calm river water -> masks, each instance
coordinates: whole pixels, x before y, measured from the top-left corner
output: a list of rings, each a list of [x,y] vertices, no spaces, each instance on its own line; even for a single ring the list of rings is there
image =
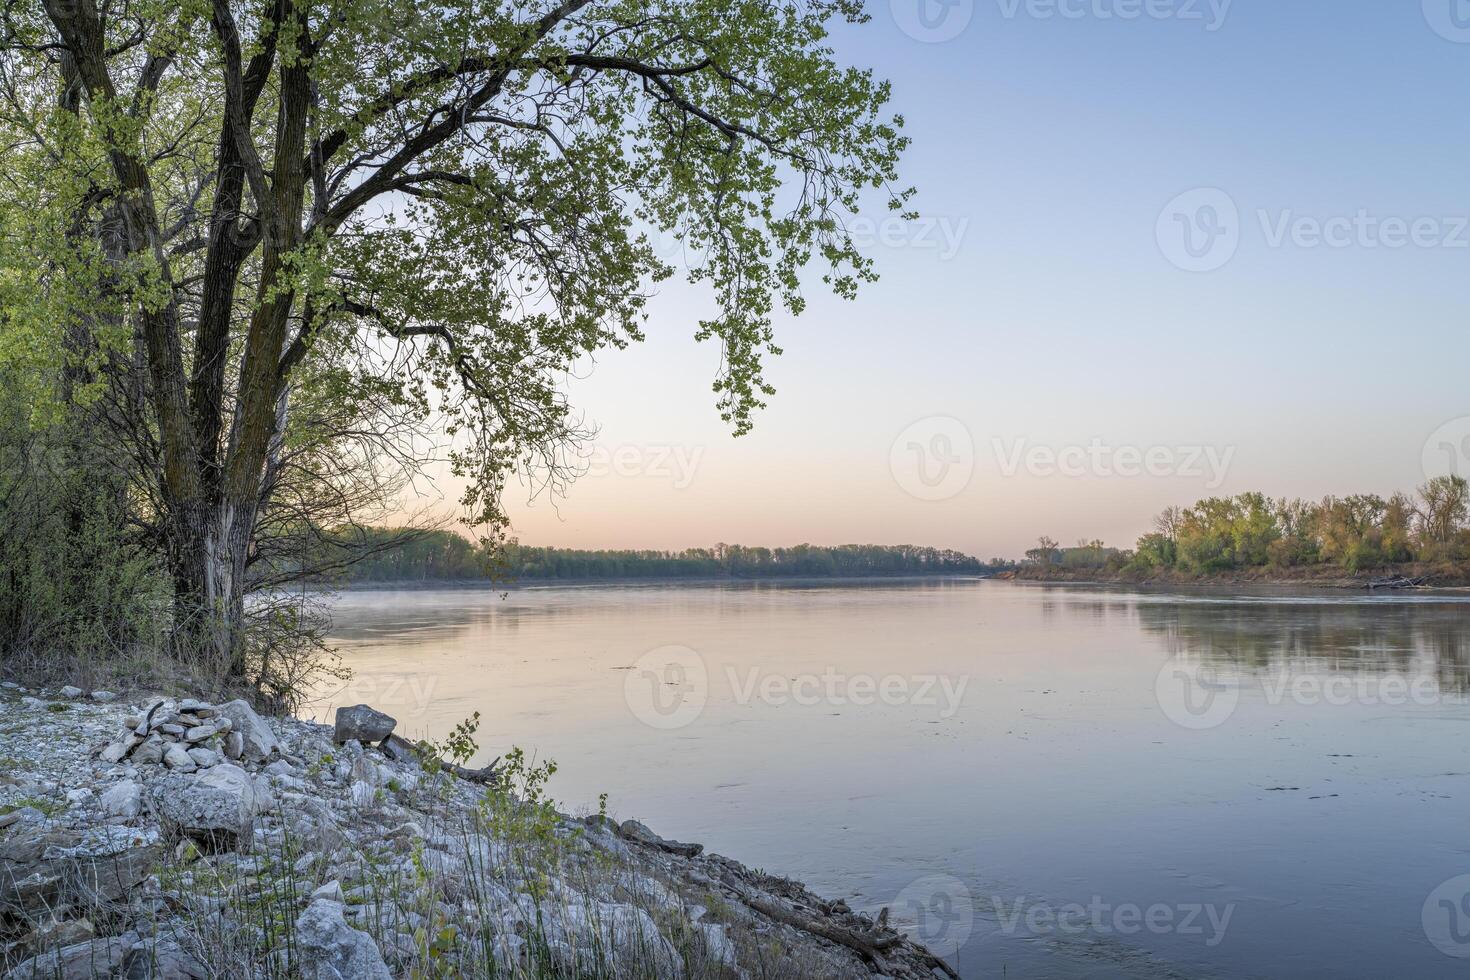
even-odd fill
[[[857,907],[887,906],[969,977],[1450,977],[1470,974],[1470,608],[1466,597],[1147,592],[970,581],[859,584],[524,588],[502,595],[475,591],[356,591],[337,600],[335,642],[356,676],[314,708],[323,719],[337,703],[369,702],[397,716],[403,734],[439,736],[476,710],[486,758],[515,745],[560,764],[551,790],[568,809],[592,809],[606,791],[611,812],[762,868],[788,874]]]

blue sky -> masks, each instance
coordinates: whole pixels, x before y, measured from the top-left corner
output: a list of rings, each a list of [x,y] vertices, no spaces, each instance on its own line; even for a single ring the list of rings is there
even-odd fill
[[[848,304],[812,291],[806,314],[777,322],[785,354],[770,369],[779,392],[751,435],[734,441],[718,420],[709,388],[718,352],[691,339],[707,297],[683,285],[666,286],[654,303],[648,343],[606,357],[570,386],[573,399],[601,429],[591,471],[561,501],[512,499],[512,515],[523,542],[606,547],[861,541],[930,543],[989,555],[1019,553],[1040,534],[1128,545],[1161,506],[1250,488],[1288,496],[1409,489],[1424,479],[1423,446],[1437,428],[1457,436],[1469,411],[1470,132],[1464,98],[1470,73],[1470,3],[1452,20],[1454,0],[1394,3],[1240,0],[1060,0],[1070,16],[1045,0],[884,0],[870,4],[871,22],[834,33],[839,58],[889,77],[913,143],[903,173],[918,189],[919,222],[872,237],[882,281]],[[1203,273],[1177,267],[1184,227],[1196,235],[1228,218],[1229,233]],[[935,488],[902,471],[910,449],[954,470]],[[930,44],[908,34],[921,1],[940,34],[958,35]],[[1100,446],[1086,464],[1060,473],[1045,457]],[[1158,451],[1156,473],[1120,474],[1134,452]],[[1187,465],[1207,449],[1228,466]],[[1200,202],[1230,206],[1238,215],[1200,213]],[[1342,235],[1337,246],[1317,241],[1319,225]]]

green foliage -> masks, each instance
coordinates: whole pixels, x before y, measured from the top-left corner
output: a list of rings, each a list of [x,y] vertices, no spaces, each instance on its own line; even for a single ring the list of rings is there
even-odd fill
[[[1101,568],[1116,560],[1119,554],[1117,549],[1107,547],[1101,540],[1080,541],[1076,547],[1058,549],[1052,559],[1054,563],[1063,568],[1074,569]]]
[[[349,547],[369,549],[373,554],[354,562],[343,572],[346,581],[420,581],[479,580],[491,577],[493,565],[489,550],[461,534],[443,530],[420,532],[397,528],[357,528],[326,537],[325,548],[331,549],[341,536],[351,536]]]
[[[1055,564],[1061,552],[1057,542],[1046,535],[1038,538],[1038,544],[1036,548],[1030,549],[1025,552],[1025,557],[1028,562],[1048,566]]]
[[[1138,540],[1135,552],[1131,560],[1131,566],[1138,569],[1165,568],[1174,566],[1178,559],[1177,541],[1161,532],[1154,532],[1145,535]]]
[[[125,465],[77,412],[37,416],[5,382],[0,371],[0,662],[14,670],[53,675],[111,661],[113,668],[158,648],[162,636],[158,624],[167,605],[168,587],[155,556],[139,545],[126,527],[131,490]]]
[[[480,807],[481,816],[494,836],[518,846],[535,845],[538,850],[559,847],[561,841],[556,833],[561,821],[555,802],[547,792],[548,783],[557,770],[557,764],[551,760],[538,764],[528,759],[521,748],[513,747],[504,757],[499,767],[500,779],[487,788]]]
[[[885,81],[839,63],[828,39],[832,27],[868,19],[859,0],[759,3],[742,0],[600,0],[561,2],[180,3],[140,0],[123,15],[88,2],[7,6],[0,151],[0,361],[30,424],[94,405],[133,466],[119,513],[98,507],[99,529],[129,529],[147,570],[167,567],[175,640],[200,647],[226,676],[287,700],[301,656],[249,640],[245,596],[279,586],[281,569],[302,569],[321,529],[370,522],[445,444],[472,523],[497,540],[507,531],[500,497],[512,476],[556,490],[570,477],[567,450],[584,434],[564,393],[565,379],[592,356],[640,340],[655,286],[679,272],[711,294],[714,312],[688,327],[718,347],[715,406],[735,434],[747,432],[772,389],[765,375],[777,309],[801,313],[807,267],[841,298],[875,275],[847,230],[851,216],[878,208],[904,213],[911,192],[897,183],[897,161],[907,145]],[[682,270],[662,259],[649,238],[664,232],[682,242]]]
[[[829,288],[848,298],[874,271],[845,230],[843,218],[868,206],[863,192],[878,192],[879,206],[901,211],[911,192],[896,186],[902,118],[883,114],[891,89],[868,71],[840,66],[827,42],[830,22],[867,20],[860,3],[841,0],[788,5],[718,0],[601,0],[553,17],[546,4],[349,4],[272,25],[253,10],[235,9],[245,59],[274,49],[277,65],[304,67],[312,82],[312,129],[331,168],[352,160],[351,180],[307,187],[304,232],[260,297],[310,311],[311,356],[321,363],[361,346],[363,335],[395,336],[433,323],[389,377],[364,359],[337,380],[360,387],[387,380],[383,394],[443,414],[450,432],[464,431],[453,462],[475,481],[466,499],[495,521],[504,474],[566,433],[569,415],[558,380],[578,357],[639,339],[650,286],[676,272],[652,249],[646,232],[663,229],[682,240],[688,279],[709,286],[720,312],[696,324],[696,336],[720,344],[722,370],[714,382],[720,413],[741,433],[772,390],[763,375],[763,357],[779,352],[770,326],[775,305],[803,309],[801,269],[815,259]],[[155,89],[111,100],[93,96],[88,113],[61,113],[46,105],[48,67],[43,57],[22,62],[30,113],[10,121],[34,134],[12,158],[48,180],[7,200],[36,214],[10,273],[18,295],[33,285],[37,254],[95,188],[115,183],[105,166],[108,149],[147,158],[145,147],[172,145],[173,153],[148,167],[160,205],[190,197],[198,167],[214,165],[227,67],[209,18],[168,4],[146,4],[107,24],[110,70],[120,88],[145,52],[173,54]],[[203,253],[177,253],[166,270],[154,252],[129,255],[133,273],[110,302],[154,308],[165,301],[170,279],[192,272]],[[88,303],[101,265],[59,245],[45,249],[74,273],[66,282]],[[417,119],[466,121],[414,146],[402,165],[385,162],[384,148],[407,144]],[[54,40],[46,17],[27,14],[14,25],[20,40],[38,45]],[[49,342],[67,306],[59,299],[32,328]],[[277,114],[273,84],[254,111],[262,122]],[[207,221],[213,187],[191,205]],[[148,40],[134,52],[126,40],[135,31]]]
[[[1121,568],[1129,556],[1115,548],[1108,547],[1100,540],[1083,540],[1075,547],[1062,547],[1049,537],[1044,536],[1039,539],[1038,547],[1026,551],[1025,555],[1027,563],[1072,571]],[[999,559],[994,559],[990,565],[998,571],[1008,564]]]
[[[595,551],[524,546],[515,542],[493,547],[475,544],[447,530],[420,534],[392,529],[358,529],[351,532],[355,542],[374,539],[389,543],[399,536],[405,543],[383,548],[372,557],[355,563],[348,572],[349,581],[366,582],[481,580],[493,577],[506,580],[550,580],[829,577],[978,574],[997,569],[970,556],[950,550],[911,546],[848,545],[827,548],[804,544],[789,548],[769,548],[719,544],[713,548],[676,551]]]
[[[1184,512],[1178,531],[1178,559],[1181,565],[1194,571],[1211,572],[1249,565],[1262,565],[1266,563],[1271,545],[1280,535],[1269,501],[1260,493],[1248,493],[1228,498],[1206,498]]]
[[[34,809],[48,816],[54,816],[66,810],[66,805],[58,800],[42,797],[23,797],[4,805],[0,805],[0,816],[22,809]]]
[[[1141,536],[1128,565],[1134,571],[1176,568],[1189,572],[1206,573],[1267,566],[1280,568],[1329,564],[1357,573],[1392,564],[1414,561],[1461,560],[1470,557],[1470,484],[1460,477],[1452,475],[1434,478],[1419,488],[1417,501],[1401,493],[1385,498],[1370,493],[1326,498],[1316,504],[1299,500],[1272,500],[1256,492],[1228,498],[1208,498],[1183,511],[1170,510],[1156,522],[1162,530]]]
[[[1470,517],[1470,483],[1458,475],[1451,474],[1431,479],[1421,487],[1419,493],[1423,503],[1421,529],[1426,551],[1435,557],[1456,558],[1470,554],[1470,543],[1464,540],[1464,525]]]
[[[461,766],[467,765],[478,750],[475,735],[480,725],[480,714],[477,710],[470,718],[460,721],[443,742],[433,745],[437,754]]]

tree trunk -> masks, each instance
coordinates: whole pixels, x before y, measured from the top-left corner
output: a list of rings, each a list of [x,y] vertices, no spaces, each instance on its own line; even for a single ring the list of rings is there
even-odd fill
[[[165,517],[168,532],[171,570],[174,586],[174,642],[178,653],[190,659],[202,658],[213,672],[222,671],[233,660],[231,630],[229,615],[231,582],[221,559],[225,550],[219,546],[218,510],[203,502],[193,506],[174,502]]]

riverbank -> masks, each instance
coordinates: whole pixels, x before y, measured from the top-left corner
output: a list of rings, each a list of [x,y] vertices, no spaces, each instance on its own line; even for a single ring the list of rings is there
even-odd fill
[[[1127,570],[1109,571],[1102,569],[1067,569],[1037,565],[1025,566],[1012,573],[1003,573],[999,578],[1034,582],[1114,584],[1145,586],[1229,586],[1256,585],[1367,590],[1374,580],[1394,578],[1417,581],[1424,588],[1470,588],[1470,563],[1405,563],[1356,573],[1337,566],[1302,566],[1286,568],[1255,567],[1214,573],[1196,573],[1173,569],[1153,569],[1146,572]]]
[[[0,973],[16,978],[303,976],[309,978],[431,976],[693,978],[934,977],[953,972],[886,923],[811,894],[801,883],[756,871],[691,844],[665,840],[636,821],[561,813],[545,798],[547,773],[512,755],[491,779],[439,759],[466,749],[463,742],[424,756],[385,732],[393,720],[363,711],[331,728],[291,718],[261,718],[242,701],[217,706],[183,699],[116,699],[105,692],[31,691],[7,683],[0,697]]]

